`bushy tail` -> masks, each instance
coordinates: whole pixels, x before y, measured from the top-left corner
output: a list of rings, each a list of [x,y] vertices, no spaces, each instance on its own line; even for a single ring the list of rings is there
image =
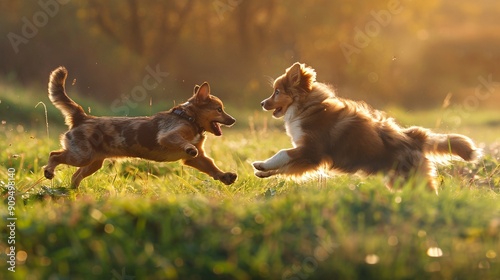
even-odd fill
[[[441,158],[445,160],[447,156],[453,159],[460,159],[467,161],[474,161],[478,159],[482,156],[482,150],[476,147],[473,141],[469,138],[460,134],[442,134],[434,133],[427,129],[419,127],[411,127],[406,129],[405,133],[414,139],[422,143],[422,147],[425,154],[432,156]]]
[[[61,66],[51,72],[48,88],[48,95],[50,100],[63,114],[65,118],[65,122],[69,127],[70,129],[82,123],[87,117],[82,107],[76,103],[68,97],[65,91],[65,81],[68,73],[65,67]]]

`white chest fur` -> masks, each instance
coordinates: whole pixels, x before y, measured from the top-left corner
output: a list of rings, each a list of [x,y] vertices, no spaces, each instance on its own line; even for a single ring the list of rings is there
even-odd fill
[[[287,111],[284,117],[286,132],[291,138],[293,146],[296,147],[298,142],[303,137],[304,133],[301,127],[301,121],[300,119],[295,117],[296,110],[294,106],[291,106]]]

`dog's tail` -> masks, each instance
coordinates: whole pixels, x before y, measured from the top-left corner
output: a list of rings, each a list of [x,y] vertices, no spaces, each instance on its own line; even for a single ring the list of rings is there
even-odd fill
[[[65,67],[61,66],[51,72],[48,88],[48,95],[50,100],[63,114],[65,118],[65,122],[69,127],[70,129],[79,125],[88,117],[84,111],[82,107],[69,98],[65,91],[65,81],[68,73]]]
[[[461,159],[467,161],[475,161],[482,157],[482,150],[476,147],[473,141],[469,138],[460,134],[444,134],[434,133],[427,129],[419,127],[410,127],[405,130],[405,133],[422,144],[422,148],[425,154],[445,161],[449,159]]]

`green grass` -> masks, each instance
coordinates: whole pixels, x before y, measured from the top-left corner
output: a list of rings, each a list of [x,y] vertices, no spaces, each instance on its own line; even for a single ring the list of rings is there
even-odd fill
[[[197,171],[176,163],[153,163],[136,160],[109,161],[103,169],[83,181],[78,191],[66,190],[74,167],[60,166],[53,181],[35,182],[42,177],[41,167],[45,162],[49,151],[59,147],[54,134],[49,140],[43,132],[38,134],[20,133],[5,126],[3,130],[1,162],[4,168],[0,172],[3,183],[7,184],[7,167],[15,168],[18,192],[16,208],[17,225],[16,238],[17,264],[15,273],[8,271],[4,254],[0,263],[0,274],[11,279],[118,279],[126,274],[141,279],[357,279],[468,279],[472,278],[493,279],[500,274],[500,170],[498,146],[490,145],[492,154],[477,164],[459,164],[439,169],[443,184],[438,196],[421,187],[404,186],[399,192],[386,190],[382,177],[363,178],[345,175],[299,182],[276,178],[262,180],[255,177],[249,162],[265,158],[282,148],[291,146],[282,131],[264,130],[258,125],[254,131],[226,129],[223,138],[209,137],[206,149],[222,169],[236,171],[240,176],[235,184],[226,186]],[[8,229],[3,227],[0,251],[6,252]],[[5,206],[1,210],[3,221],[8,217]],[[7,207],[7,193],[3,192],[4,204]]]
[[[16,272],[10,272],[6,261],[8,228],[4,225],[0,231],[0,279],[497,279],[500,274],[500,162],[499,127],[488,125],[497,115],[467,119],[451,131],[469,134],[486,148],[487,155],[477,164],[458,163],[440,168],[439,175],[442,185],[438,196],[415,183],[394,191],[386,190],[382,175],[365,178],[346,175],[316,178],[299,182],[280,178],[260,179],[254,176],[250,163],[270,156],[282,148],[291,147],[290,141],[280,128],[283,124],[258,111],[249,110],[235,114],[240,122],[234,127],[225,129],[221,138],[209,136],[206,147],[207,152],[223,170],[237,172],[239,177],[235,184],[226,186],[193,169],[174,163],[156,163],[138,160],[107,161],[100,171],[84,180],[77,191],[67,190],[74,167],[59,166],[52,181],[43,179],[42,167],[46,162],[49,152],[59,148],[58,135],[63,129],[52,124],[62,122],[62,116],[52,122],[48,138],[43,124],[33,129],[30,123],[21,126],[10,120],[0,126],[0,182],[4,207],[0,208],[2,219],[7,225],[8,211],[8,168],[16,168]],[[396,112],[404,124],[428,124],[440,116],[439,109],[435,114]]]

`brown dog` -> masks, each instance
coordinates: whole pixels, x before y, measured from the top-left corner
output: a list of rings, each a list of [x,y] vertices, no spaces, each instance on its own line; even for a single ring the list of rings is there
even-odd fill
[[[336,97],[333,90],[327,85],[317,82],[315,70],[300,63],[295,63],[281,76],[274,81],[274,93],[260,104],[266,110],[274,110],[273,115],[276,118],[284,117],[286,132],[291,138],[294,148],[280,151],[272,157],[264,161],[254,162],[255,175],[262,178],[278,174],[282,174],[299,176],[309,171],[317,170],[321,167],[349,173],[360,171],[368,174],[383,172],[389,175],[390,180],[389,187],[399,177],[406,181],[412,174],[427,177],[428,186],[437,192],[437,184],[434,179],[435,173],[435,162],[441,162],[450,158],[470,161],[479,157],[481,152],[468,137],[457,134],[436,134],[427,129],[419,127],[402,128],[391,118],[386,117],[384,113],[373,109],[364,103]]]
[[[200,86],[195,86],[193,96],[185,103],[175,107],[168,111],[158,113],[150,117],[95,117],[86,114],[82,108],[67,96],[64,86],[68,71],[62,66],[51,72],[49,84],[49,97],[51,101],[63,114],[70,130],[61,136],[62,150],[51,152],[48,163],[44,168],[44,176],[51,180],[54,176],[54,170],[58,164],[65,164],[79,167],[72,177],[71,183],[72,187],[77,188],[82,180],[100,169],[105,158],[114,157],[136,157],[161,162],[182,160],[184,164],[191,166],[228,185],[233,183],[237,178],[236,174],[222,171],[216,167],[212,159],[205,155],[203,148],[205,138],[205,130],[217,136],[222,134],[220,124],[231,126],[236,120],[223,110],[223,104],[220,99],[210,94],[209,84],[205,82]]]

